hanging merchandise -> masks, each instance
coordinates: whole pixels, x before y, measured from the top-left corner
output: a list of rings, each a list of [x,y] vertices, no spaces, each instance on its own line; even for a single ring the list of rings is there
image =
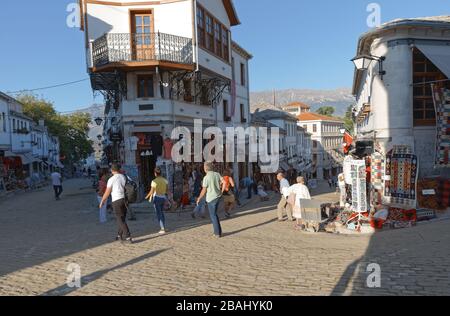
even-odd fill
[[[174,145],[172,141],[168,136],[164,141],[163,147],[164,151],[164,156],[163,154],[164,159],[168,160],[172,160],[172,150]]]
[[[385,197],[386,203],[400,205],[414,208],[416,205],[416,186],[418,174],[418,160],[416,155],[408,153],[399,153],[399,151],[393,150],[387,154],[386,158]]]
[[[382,154],[375,152],[377,153],[372,154],[371,161],[371,205],[381,204],[384,190],[384,185],[383,181],[385,174],[385,159]]]
[[[363,213],[367,211],[367,195],[366,188],[367,190],[366,181],[366,164],[365,160],[354,160],[351,164],[352,189],[352,207],[354,212]]]
[[[432,85],[433,97],[436,113],[437,125],[436,123],[437,131],[437,140],[436,157],[435,162],[436,166],[445,167],[450,166],[450,128],[448,128],[450,121],[450,90],[440,88],[436,85]]]
[[[159,157],[162,156],[163,150],[163,140],[161,135],[151,135],[150,137],[150,141],[153,153],[155,157]]]
[[[351,185],[352,183],[351,169],[351,165],[353,161],[353,158],[350,156],[346,156],[344,160],[343,167],[344,175],[346,184]]]

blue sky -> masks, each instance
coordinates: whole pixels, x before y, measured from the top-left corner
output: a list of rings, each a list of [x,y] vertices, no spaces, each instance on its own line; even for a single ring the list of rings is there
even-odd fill
[[[358,37],[369,29],[365,21],[369,13],[365,10],[369,3],[376,2],[381,5],[382,23],[397,18],[450,14],[450,0],[340,0],[278,0],[234,0],[242,24],[233,30],[233,38],[254,55],[251,65],[251,91],[293,88],[329,89],[352,86],[353,67],[349,60],[354,57]],[[20,1],[3,0],[0,14],[0,91],[12,91],[37,88],[87,78],[82,31],[66,27],[66,6],[75,0],[24,0]],[[58,111],[68,111],[85,107],[102,98],[94,99],[88,80],[74,85],[36,92],[42,96],[53,101]]]

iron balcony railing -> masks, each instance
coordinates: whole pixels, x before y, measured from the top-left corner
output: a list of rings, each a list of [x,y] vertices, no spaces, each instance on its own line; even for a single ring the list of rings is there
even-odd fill
[[[93,67],[98,67],[106,65],[110,63],[119,62],[159,61],[170,62],[184,64],[193,64],[193,50],[192,39],[174,35],[162,33],[156,33],[141,34],[119,33],[109,33],[104,35],[93,42],[92,47]]]

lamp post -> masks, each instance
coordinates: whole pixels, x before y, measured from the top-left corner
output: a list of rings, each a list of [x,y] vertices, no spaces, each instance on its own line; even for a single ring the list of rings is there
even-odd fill
[[[378,73],[381,79],[382,80],[383,80],[383,76],[386,75],[386,71],[383,70],[383,62],[385,61],[386,57],[382,56],[381,57],[370,55],[358,55],[351,60],[354,64],[357,70],[368,70],[368,69],[373,61],[377,61],[379,66],[379,73]]]
[[[97,125],[97,126],[101,126],[104,120],[101,118],[99,117],[94,120]]]

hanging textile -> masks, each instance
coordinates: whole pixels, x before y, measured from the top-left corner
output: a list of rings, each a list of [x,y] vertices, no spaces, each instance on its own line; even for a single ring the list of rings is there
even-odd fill
[[[433,97],[435,107],[436,111],[436,123],[437,131],[436,152],[435,165],[443,167],[447,167],[450,166],[450,90],[438,88],[436,85],[432,85]]]
[[[383,155],[379,153],[373,153],[371,159],[371,181],[373,188],[377,189],[378,190],[382,190],[383,188],[383,181],[385,170],[385,159]]]
[[[416,155],[408,153],[399,153],[393,150],[388,153],[386,159],[385,196],[387,203],[403,205],[410,207],[415,207],[416,203],[416,186],[418,175],[418,160]]]
[[[350,167],[351,171],[352,185],[352,207],[355,212],[363,213],[367,211],[367,193],[366,188],[367,190],[366,179],[366,165],[365,160],[353,160]]]
[[[351,167],[352,161],[353,163],[353,158],[350,156],[346,156],[344,160],[343,167],[343,171],[346,185],[347,184],[352,184]]]

